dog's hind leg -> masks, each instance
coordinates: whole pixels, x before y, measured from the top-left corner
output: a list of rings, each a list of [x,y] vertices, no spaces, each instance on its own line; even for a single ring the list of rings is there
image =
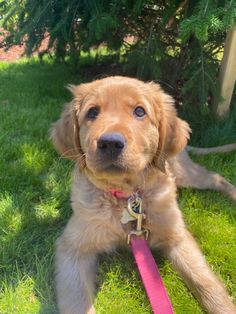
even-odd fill
[[[222,153],[229,152],[233,150],[236,150],[236,143],[232,143],[234,144],[229,144],[215,147],[203,148],[188,146],[186,148],[187,152],[191,152],[196,155],[206,155],[212,153]]]
[[[215,190],[220,191],[229,196],[232,200],[236,202],[236,187],[231,184],[222,176],[215,172],[208,171],[208,170],[192,161],[188,154],[186,150],[184,150],[172,159],[169,162],[171,170],[174,175],[176,179],[177,186],[182,187],[190,187],[198,189],[211,189]]]

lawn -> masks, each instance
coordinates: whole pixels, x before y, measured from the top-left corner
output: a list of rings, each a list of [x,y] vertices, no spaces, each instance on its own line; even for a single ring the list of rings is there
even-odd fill
[[[78,83],[90,79],[83,67],[77,76],[66,66],[53,65],[50,61],[40,64],[35,58],[8,64],[0,62],[0,247],[0,282],[1,286],[0,307],[0,314],[31,314],[35,313],[48,314],[56,313],[53,270],[54,246],[55,240],[62,231],[71,213],[69,200],[70,188],[70,172],[73,164],[59,157],[53,148],[48,138],[48,131],[52,122],[58,118],[64,102],[70,100],[70,93],[63,87],[68,83]],[[213,270],[221,277],[231,294],[236,301],[236,206],[230,200],[216,192],[203,192],[187,189],[179,192],[179,200],[187,225],[197,240]],[[112,255],[101,256],[98,274],[98,291],[95,303],[98,314],[147,314],[151,311],[129,251],[123,248]],[[167,261],[156,252],[155,257],[159,264],[161,272],[176,314],[190,314],[204,313],[200,306]],[[196,119],[192,142],[199,145],[220,144],[236,141],[236,111],[228,121],[214,125],[208,120]],[[232,152],[224,155],[216,154],[194,159],[211,169],[219,172],[236,185],[236,154]]]

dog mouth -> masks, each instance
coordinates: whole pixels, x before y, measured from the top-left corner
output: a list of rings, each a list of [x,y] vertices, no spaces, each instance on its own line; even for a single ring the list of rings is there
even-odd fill
[[[118,158],[114,159],[110,158],[106,158],[106,157],[96,153],[92,153],[90,154],[86,154],[86,164],[89,170],[93,172],[98,174],[101,173],[111,175],[122,175],[126,174],[131,175],[134,173],[142,172],[145,168],[146,169],[148,164],[146,156],[139,156],[135,155],[135,158],[133,157],[121,155]]]
[[[113,161],[107,162],[109,161],[102,161],[98,163],[97,162],[95,167],[91,167],[97,172],[105,172],[111,174],[117,174],[126,172],[127,168],[116,161],[112,162]]]

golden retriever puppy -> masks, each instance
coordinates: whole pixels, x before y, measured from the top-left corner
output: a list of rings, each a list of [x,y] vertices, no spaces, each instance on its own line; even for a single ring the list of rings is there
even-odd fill
[[[224,152],[228,152],[236,149],[236,144],[230,144],[217,147],[207,148],[199,148],[187,146],[184,150],[169,160],[169,164],[171,171],[174,175],[176,179],[176,183],[178,187],[190,187],[198,189],[211,189],[215,190],[220,191],[227,195],[236,203],[236,187],[231,184],[227,180],[217,173],[208,170],[192,161],[188,154],[188,150],[192,152],[199,155],[204,155],[217,152],[219,153]]]
[[[129,197],[137,192],[141,198],[146,216],[144,227],[151,231],[148,240],[150,245],[162,250],[209,313],[220,314],[236,314],[236,308],[222,284],[211,271],[191,234],[186,229],[176,198],[176,185],[168,161],[183,150],[189,137],[190,128],[187,123],[177,117],[172,98],[164,93],[158,84],[144,83],[136,79],[121,77],[109,77],[89,83],[70,87],[75,99],[67,105],[59,121],[53,125],[51,136],[56,149],[64,156],[75,160],[71,199],[73,213],[62,235],[57,241],[56,256],[56,278],[58,306],[60,314],[80,314],[95,313],[93,305],[96,265],[96,258],[99,253],[108,252],[120,245],[127,245],[127,235],[134,227],[132,222],[120,223]],[[122,197],[118,199],[110,189],[122,191]]]

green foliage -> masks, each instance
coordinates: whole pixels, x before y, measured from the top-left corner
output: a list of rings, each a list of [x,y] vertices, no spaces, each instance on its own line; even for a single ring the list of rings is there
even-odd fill
[[[82,51],[90,51],[94,46],[105,45],[116,55],[114,60],[121,68],[120,73],[132,75],[145,80],[156,80],[165,83],[165,88],[181,103],[185,104],[187,109],[191,111],[193,107],[204,114],[211,110],[211,105],[219,97],[217,81],[219,66],[219,60],[222,56],[226,32],[236,21],[236,1],[228,0],[175,0],[165,1],[145,0],[59,0],[26,0],[22,1],[2,0],[0,8],[0,15],[4,17],[4,27],[11,32],[6,39],[7,47],[25,41],[27,55],[38,49],[43,39],[48,35],[49,41],[46,51],[40,53],[42,55],[46,52],[54,53],[56,61],[66,61],[68,56],[76,67]]]
[[[210,35],[215,35],[218,33],[224,32],[235,22],[236,14],[236,7],[234,1],[224,1],[226,2],[218,1],[212,1],[209,0],[205,1],[197,1],[191,16],[185,19],[181,23],[180,28],[181,32],[181,36],[184,42],[188,39],[194,34],[199,41],[203,43],[206,43]]]

